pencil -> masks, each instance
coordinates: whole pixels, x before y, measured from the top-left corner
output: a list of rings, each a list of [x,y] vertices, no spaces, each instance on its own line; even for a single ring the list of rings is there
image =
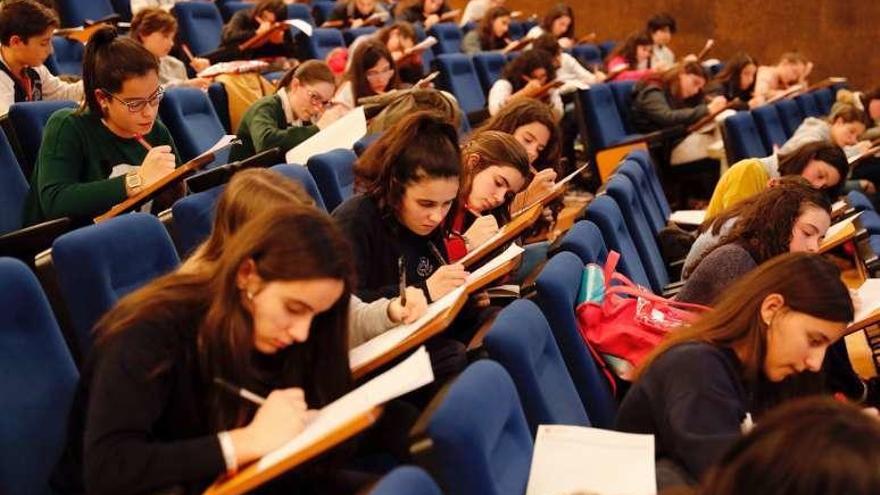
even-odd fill
[[[141,134],[135,134],[134,138],[148,151],[149,151],[153,148],[152,147]]]
[[[398,259],[399,281],[399,286],[400,298],[401,306],[405,307],[407,303],[406,298],[406,271],[405,258],[402,254]]]
[[[266,399],[248,390],[231,384],[220,378],[214,378],[214,383],[221,387],[223,389],[235,395],[237,395],[257,405],[261,406],[265,403]]]
[[[443,265],[448,264],[445,258],[433,242],[428,242],[429,249],[439,262]]]

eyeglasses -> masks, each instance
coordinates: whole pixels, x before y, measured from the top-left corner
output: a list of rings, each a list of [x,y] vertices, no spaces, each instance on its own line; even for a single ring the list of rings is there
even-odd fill
[[[148,104],[154,108],[158,106],[164,96],[164,88],[160,85],[154,93],[148,98],[137,98],[125,100],[120,98],[104,88],[102,91],[128,108],[129,112],[136,113],[143,111]]]
[[[307,96],[309,97],[309,101],[312,106],[325,109],[332,106],[332,100],[325,100],[317,93],[311,89],[305,88]]]
[[[394,73],[394,69],[390,68],[383,71],[367,71],[366,74],[367,79],[372,80],[377,80],[381,79],[390,78]]]

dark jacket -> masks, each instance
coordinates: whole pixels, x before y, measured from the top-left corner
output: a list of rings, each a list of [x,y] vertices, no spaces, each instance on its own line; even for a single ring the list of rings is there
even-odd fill
[[[694,480],[699,479],[706,469],[716,462],[741,435],[741,426],[751,408],[750,399],[742,379],[741,364],[733,351],[705,343],[687,343],[673,347],[656,358],[626,395],[618,411],[616,429],[621,431],[654,435],[656,458],[669,460],[681,467]]]
[[[749,110],[748,102],[753,98],[754,84],[749,88],[745,90],[741,89],[737,81],[732,79],[725,81],[715,80],[707,84],[704,91],[708,95],[713,97],[718,96],[724,96],[729,102],[738,97],[739,102],[732,107],[735,110]]]
[[[397,17],[398,20],[402,20],[413,23],[424,24],[426,17],[424,14],[424,9],[422,1],[403,10]],[[445,2],[435,14],[441,16],[451,10]]]
[[[382,211],[375,200],[365,195],[356,195],[338,206],[332,214],[350,241],[354,252],[357,280],[356,295],[367,303],[383,297],[393,298],[399,296],[399,284],[398,261],[401,255],[405,256],[407,285],[421,287],[430,303],[431,299],[425,282],[447,259],[442,228],[438,228],[428,236],[419,236],[401,224],[393,213]],[[438,260],[438,253],[443,259]]]
[[[680,125],[686,126],[694,123],[704,116],[708,114],[708,108],[706,104],[700,102],[701,97],[690,99],[679,103],[666,91],[656,83],[643,81],[636,84],[633,93],[631,108],[631,118],[634,126],[638,132],[647,133],[666,129]]]

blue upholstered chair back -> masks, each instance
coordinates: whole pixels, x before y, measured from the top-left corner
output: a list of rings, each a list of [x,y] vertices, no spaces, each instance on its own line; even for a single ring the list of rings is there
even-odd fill
[[[638,284],[647,287],[652,287],[651,282],[643,265],[637,248],[618,204],[609,195],[599,195],[589,206],[587,212],[587,219],[595,223],[601,231],[608,249],[617,251],[621,256],[616,269]]]
[[[743,159],[767,156],[770,152],[765,147],[760,134],[751,113],[747,111],[740,111],[724,120],[725,143],[730,163],[734,163]]]
[[[92,329],[101,316],[107,311],[122,297],[154,279],[177,268],[179,259],[169,234],[157,217],[144,213],[132,213],[72,231],[57,238],[52,245],[52,260],[55,268],[62,297],[69,312],[81,356],[86,357],[92,345]]]
[[[664,217],[660,206],[657,202],[653,192],[653,186],[648,175],[637,161],[632,159],[625,159],[623,163],[617,168],[616,173],[627,177],[634,184],[636,191],[636,195],[649,222],[653,235],[656,237],[659,233],[667,224],[667,218]]]
[[[337,149],[329,152],[313,156],[308,160],[307,167],[317,185],[327,210],[331,212],[340,204],[353,195],[353,190],[355,177],[353,168],[356,156],[352,150],[344,149]]]
[[[751,111],[763,143],[765,148],[768,152],[772,152],[775,146],[781,146],[788,140],[789,136],[784,127],[776,105],[761,105]]]
[[[584,265],[591,263],[596,263],[602,265],[605,263],[608,253],[605,243],[600,230],[594,223],[588,220],[582,220],[577,222],[565,235],[561,240],[559,247],[560,251],[567,251],[576,254],[581,260]]]
[[[615,174],[607,184],[606,193],[614,199],[623,214],[624,220],[635,244],[652,287],[656,293],[661,293],[666,285],[670,282],[668,273],[649,220],[638,197],[638,193],[633,183],[625,174]]]
[[[180,41],[188,45],[196,55],[203,55],[219,47],[221,40],[221,35],[224,22],[218,7],[214,3],[206,2],[183,2],[175,4],[172,10],[178,21]]]
[[[813,94],[822,115],[828,115],[830,112],[835,100],[835,93],[831,87],[816,90]]]
[[[52,36],[53,55],[50,57],[54,60],[56,75],[70,75],[81,76],[84,53],[84,46],[80,41],[65,38],[60,36]]]
[[[463,54],[457,53],[455,54],[445,54],[437,56],[435,60],[440,74],[438,81],[440,88],[449,91],[456,97],[463,112],[469,113],[481,110],[486,107],[487,101],[483,92],[475,89],[481,88],[479,79],[473,63],[470,57]]]
[[[516,385],[532,434],[536,434],[538,426],[542,424],[560,424],[586,426],[590,425],[588,417],[545,317],[535,303],[526,299],[519,299],[504,308],[493,323],[484,340],[484,345],[490,357],[501,364],[508,372]]]
[[[61,100],[43,100],[45,101],[24,102],[16,103],[10,106],[8,116],[13,126],[17,131],[16,136],[22,151],[23,157],[25,163],[21,163],[23,170],[29,171],[33,170],[38,157],[44,129],[47,122],[53,113],[62,108],[76,108],[76,102]]]
[[[271,167],[271,170],[276,171],[287,177],[300,183],[305,190],[314,201],[317,207],[326,211],[327,209],[316,182],[307,168],[301,165],[295,164],[279,164]]]
[[[804,114],[797,102],[792,99],[788,99],[775,103],[775,105],[782,121],[782,123],[788,137],[791,137],[805,118]]]
[[[27,266],[20,261],[9,258],[0,258],[0,391],[2,395],[3,413],[0,417],[0,488],[5,495],[50,495],[49,478],[65,446],[70,411],[78,379],[78,372],[46,298],[36,278]]]
[[[159,113],[163,123],[168,127],[183,162],[187,162],[206,151],[226,134],[225,130],[207,93],[195,88],[175,87],[167,90],[159,108]],[[214,167],[228,162],[228,150],[219,151],[213,163]]]
[[[797,96],[794,99],[806,117],[823,117],[828,112],[823,112],[818,103],[815,93],[809,92]]]
[[[342,34],[338,29],[332,28],[315,28],[309,40],[309,46],[310,56],[315,59],[325,60],[327,56],[333,49],[346,47],[345,41]]]
[[[442,493],[432,478],[423,470],[417,467],[411,466],[403,466],[395,469],[381,479],[379,483],[371,490],[370,495],[442,495]]]
[[[461,53],[461,43],[463,36],[462,31],[457,24],[449,22],[444,22],[433,25],[428,31],[428,34],[433,36],[439,41],[432,48],[435,55]]]
[[[13,152],[5,133],[0,131],[0,235],[22,228],[22,220],[24,203],[29,191],[29,185]]]
[[[573,46],[571,50],[571,55],[577,59],[580,63],[586,67],[595,66],[601,66],[603,63],[601,52],[598,46],[594,44],[584,43]]]
[[[635,85],[635,81],[613,81],[608,84],[613,93],[616,105],[625,129],[628,134],[634,134],[637,132],[633,126],[631,120],[631,113],[632,95]]]
[[[500,77],[504,66],[507,62],[504,54],[497,52],[481,52],[473,55],[472,59],[480,81],[484,94],[488,94],[492,86]]]
[[[109,0],[56,0],[55,3],[58,9],[61,20],[62,26],[67,27],[73,27],[82,26],[86,20],[97,20],[115,13],[112,5]]]
[[[302,3],[289,3],[287,6],[287,19],[297,19],[302,20],[314,26],[315,24],[315,20],[308,4]]]
[[[587,89],[578,91],[582,105],[589,141],[596,150],[605,149],[624,139],[628,134],[626,130],[613,93],[610,84],[596,84]]]
[[[427,432],[433,443],[432,452],[438,468],[438,474],[445,493],[452,495],[521,495],[525,493],[531,461],[533,442],[516,389],[510,377],[501,365],[491,360],[481,360],[470,365],[451,385],[445,398],[428,421]]]
[[[604,428],[613,428],[616,411],[616,404],[606,379],[591,356],[578,330],[575,312],[575,306],[580,288],[584,264],[578,256],[570,252],[561,252],[550,259],[536,279],[537,293],[537,301],[550,326],[581,401],[593,426]]]
[[[651,186],[651,190],[664,219],[668,219],[672,213],[670,207],[652,159],[649,153],[645,150],[634,150],[627,154],[626,159],[633,161],[639,165],[645,173]]]

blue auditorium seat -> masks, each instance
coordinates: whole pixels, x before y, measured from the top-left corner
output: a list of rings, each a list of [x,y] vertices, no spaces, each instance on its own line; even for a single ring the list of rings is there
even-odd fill
[[[29,185],[13,152],[5,133],[0,132],[0,235],[20,229],[22,225],[24,203],[29,191]]]
[[[353,148],[357,156],[361,156],[366,149],[370,145],[376,141],[383,135],[380,131],[375,133],[371,133],[364,136],[354,143]]]
[[[445,492],[451,495],[504,495],[525,493],[532,458],[533,442],[516,389],[510,377],[501,365],[491,360],[480,360],[470,365],[455,379],[443,400],[428,420],[427,432],[432,442],[432,457],[437,467],[437,473]]]
[[[616,171],[617,174],[623,175],[630,179],[638,192],[637,196],[646,215],[649,221],[652,232],[655,239],[668,222],[668,218],[663,216],[663,213],[653,194],[653,185],[648,175],[639,163],[633,159],[625,158],[623,162]]]
[[[182,2],[174,5],[172,10],[178,21],[178,34],[181,42],[186,43],[196,55],[204,55],[218,48],[221,42],[221,34],[223,26],[223,19],[217,6],[212,3],[204,2]]]
[[[461,30],[456,23],[444,22],[433,25],[428,31],[428,34],[435,37],[438,41],[432,48],[435,55],[461,53],[461,44],[463,35]]]
[[[315,28],[309,40],[309,53],[312,58],[321,60],[325,60],[327,55],[335,48],[345,48],[346,46],[342,33],[338,29],[332,28]]]
[[[18,157],[22,160],[21,166],[28,178],[36,163],[38,157],[44,129],[47,122],[53,113],[62,108],[74,108],[78,105],[73,101],[59,100],[44,100],[42,101],[16,103],[10,106],[8,116],[13,127],[17,130],[28,130],[24,132],[16,132],[16,138],[20,146],[23,156]]]
[[[315,21],[315,25],[319,26],[328,20],[335,6],[335,2],[333,1],[316,0],[312,2],[312,14]]]
[[[644,150],[635,150],[627,154],[626,159],[637,163],[643,170],[650,184],[650,188],[653,194],[653,197],[659,209],[664,220],[668,220],[672,212],[661,183],[652,159],[649,153]]]
[[[551,258],[543,268],[536,280],[538,305],[546,317],[560,350],[581,401],[593,426],[601,428],[613,428],[617,406],[608,383],[587,348],[578,330],[575,312],[575,306],[580,288],[584,264],[578,256],[570,252],[560,252]]]
[[[639,195],[633,183],[625,174],[615,174],[607,184],[606,193],[614,199],[623,215],[624,220],[637,250],[641,261],[655,293],[662,293],[664,289],[670,282],[670,277],[648,218],[638,197]]]
[[[287,177],[300,183],[306,191],[312,198],[315,202],[316,207],[328,211],[324,202],[319,189],[315,180],[307,168],[298,164],[279,164],[271,167],[271,170],[276,171]]]
[[[438,86],[454,95],[458,101],[460,108],[467,114],[485,109],[487,102],[485,95],[475,89],[481,87],[477,73],[473,63],[469,56],[462,54],[444,54],[436,57],[435,62],[440,72],[438,79]]]
[[[511,20],[509,25],[508,36],[511,40],[518,40],[524,37],[527,33],[529,28],[526,27],[524,21]]]
[[[729,163],[733,164],[743,159],[768,156],[772,151],[765,148],[764,143],[751,113],[747,111],[740,111],[723,121],[725,147]]]
[[[130,22],[132,18],[131,4],[131,0],[110,0],[113,7],[114,11],[120,15],[123,21]]]
[[[370,36],[376,33],[379,29],[375,26],[364,26],[356,28],[351,28],[343,30],[343,35],[346,45],[350,46],[356,39],[362,36]],[[299,4],[291,4],[294,5],[301,5]]]
[[[763,143],[766,150],[772,151],[775,146],[781,147],[787,141],[789,137],[784,127],[776,105],[761,105],[751,111]]]
[[[92,345],[92,329],[102,315],[116,304],[119,299],[154,279],[177,268],[179,259],[168,232],[156,216],[144,213],[131,213],[75,230],[61,236],[53,242],[51,254],[61,293],[71,318],[80,356],[86,357]]]
[[[814,93],[810,92],[796,96],[794,99],[806,117],[821,117],[826,114],[822,111],[817,101]]]
[[[581,101],[588,135],[588,140],[595,151],[609,148],[630,138],[637,137],[638,134],[628,132],[625,127],[620,109],[610,84],[596,84],[585,90],[578,91],[578,95]]]
[[[822,115],[828,115],[835,101],[835,94],[831,87],[827,88],[823,88],[815,91],[814,94],[816,101]]]
[[[304,3],[287,3],[287,19],[297,19],[302,20],[315,27],[315,20],[308,5]]]
[[[542,424],[560,424],[582,426],[591,426],[588,417],[545,317],[535,303],[526,299],[519,299],[504,308],[493,323],[483,342],[490,357],[501,364],[510,375],[516,385],[529,426],[533,435],[537,433],[538,426]]]
[[[588,68],[591,66],[603,66],[603,59],[599,47],[594,44],[584,43],[576,45],[571,48],[571,55],[577,59],[581,64]]]
[[[412,466],[403,466],[395,469],[381,479],[377,485],[370,491],[369,495],[399,495],[403,494],[412,495],[442,495],[440,489],[429,475],[422,469]]]
[[[228,94],[223,83],[215,82],[208,87],[208,96],[225,132],[231,134],[235,132],[231,127],[231,123],[229,111],[229,105]]]
[[[84,25],[86,20],[94,21],[115,14],[113,6],[109,0],[56,0],[56,5],[60,15],[62,27],[75,27]]]
[[[805,118],[804,114],[797,102],[792,99],[786,99],[773,104],[776,106],[782,122],[786,135],[790,138]]]
[[[503,54],[494,50],[493,52],[480,52],[473,55],[472,60],[478,75],[484,94],[488,94],[492,86],[500,77],[507,60]]]
[[[81,76],[84,53],[84,45],[79,41],[57,36],[52,36],[53,55],[49,58],[53,59],[55,75],[68,75]]]
[[[600,265],[604,265],[608,252],[601,232],[597,226],[592,222],[588,220],[582,220],[575,223],[573,227],[568,231],[560,241],[559,250],[571,252],[577,255],[581,260],[584,265],[591,263],[596,263]]]
[[[168,127],[183,162],[187,162],[209,149],[221,138],[226,134],[225,130],[207,94],[196,88],[175,87],[167,89],[160,105],[159,114],[164,124]],[[219,152],[217,157],[213,163],[216,166],[227,162],[229,151],[225,150]]]
[[[617,251],[621,256],[616,269],[634,282],[645,287],[652,287],[650,279],[641,261],[639,251],[633,239],[620,208],[616,202],[609,195],[598,195],[587,209],[587,219],[593,222],[599,227],[608,249]]]
[[[635,81],[614,81],[607,84],[612,90],[616,105],[625,129],[628,134],[637,134],[631,120],[631,111],[632,95],[635,85]]]
[[[353,195],[354,179],[354,163],[357,157],[351,149],[337,149],[329,152],[316,155],[310,158],[306,166],[317,184],[327,210],[331,212],[340,204]]]
[[[0,487],[5,495],[55,494],[48,481],[66,445],[69,416],[79,378],[77,370],[48,302],[35,276],[24,263],[8,258],[0,258],[0,357],[0,392],[3,398],[3,413],[0,419]]]

